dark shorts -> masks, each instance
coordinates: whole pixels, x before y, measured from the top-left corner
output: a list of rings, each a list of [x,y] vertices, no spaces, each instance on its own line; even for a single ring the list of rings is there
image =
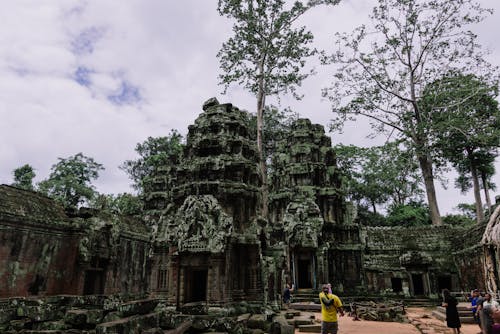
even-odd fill
[[[328,322],[322,321],[321,326],[321,333],[324,334],[330,333],[333,334],[337,334],[338,330],[338,322]]]

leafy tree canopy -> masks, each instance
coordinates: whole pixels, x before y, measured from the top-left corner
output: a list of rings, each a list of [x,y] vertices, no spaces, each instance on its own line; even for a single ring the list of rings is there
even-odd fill
[[[67,208],[76,208],[81,204],[89,201],[95,196],[96,192],[91,182],[99,177],[99,171],[104,170],[102,165],[94,161],[94,159],[83,155],[82,152],[67,158],[59,158],[59,162],[53,165],[49,177],[45,180],[39,183],[39,190],[44,193],[53,198]]]
[[[135,160],[126,160],[119,168],[125,171],[133,182],[133,187],[141,193],[143,192],[145,183],[152,174],[155,169],[159,167],[168,165],[178,160],[181,156],[184,145],[182,142],[183,138],[181,134],[176,130],[172,130],[168,136],[160,137],[149,137],[143,142],[136,145],[135,151],[139,154],[139,158]]]
[[[13,171],[14,181],[11,185],[26,190],[34,190],[33,180],[36,175],[34,169],[31,165],[27,164],[24,165],[18,168]]]
[[[432,0],[413,1],[403,0],[378,0],[378,5],[374,8],[371,17],[370,26],[361,26],[349,34],[337,34],[337,42],[338,46],[333,54],[324,58],[325,63],[335,63],[337,68],[332,86],[324,90],[324,94],[330,98],[335,115],[332,125],[340,129],[346,120],[354,120],[360,116],[368,118],[375,133],[382,133],[391,136],[396,135],[413,147],[421,169],[433,224],[441,224],[434,183],[435,158],[432,154],[431,121],[421,109],[419,102],[424,88],[429,84],[441,78],[443,74],[454,70],[481,75],[495,76],[497,72],[486,62],[476,41],[477,36],[466,29],[469,25],[480,22],[491,11],[483,9],[475,0],[438,1]]]

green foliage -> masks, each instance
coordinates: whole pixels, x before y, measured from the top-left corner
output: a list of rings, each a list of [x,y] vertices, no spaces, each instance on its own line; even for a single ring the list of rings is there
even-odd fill
[[[482,201],[480,195],[480,185],[479,178],[485,177],[486,184],[494,173],[494,162],[500,142],[500,111],[496,98],[498,94],[498,82],[489,82],[474,75],[464,75],[460,73],[451,73],[427,85],[420,103],[422,110],[432,118],[432,129],[433,147],[448,161],[453,165],[460,175],[457,184],[462,191],[467,190],[472,186],[474,190],[478,221],[484,220]]]
[[[59,157],[59,162],[53,165],[49,177],[45,180],[39,183],[39,191],[53,198],[67,208],[77,208],[81,203],[88,202],[94,197],[96,193],[91,181],[98,178],[100,170],[104,170],[102,165],[94,161],[94,159],[83,155],[82,152],[64,159]]]
[[[419,200],[422,192],[420,188],[421,179],[418,170],[418,166],[413,158],[413,151],[402,149],[396,141],[380,146],[365,148],[357,147],[352,145],[348,146],[340,145],[335,146],[338,166],[342,173],[343,179],[343,184],[350,199],[355,201],[359,204],[370,205],[376,213],[376,205],[387,204],[404,204],[412,200]]]
[[[476,215],[475,206],[474,204],[461,203],[457,205],[456,209],[457,209],[462,213],[460,214],[470,219],[476,219]]]
[[[489,11],[481,8],[474,0],[441,1],[429,0],[416,1],[400,0],[378,0],[378,5],[373,9],[370,26],[361,26],[349,34],[337,34],[337,51],[331,55],[323,57],[326,64],[335,63],[337,68],[332,86],[324,90],[324,95],[330,97],[335,115],[332,124],[333,128],[341,129],[344,123],[360,116],[365,117],[370,121],[374,132],[398,137],[414,149],[423,175],[433,223],[440,224],[440,217],[435,193],[434,178],[437,157],[432,154],[432,120],[424,114],[419,105],[419,100],[422,95],[424,87],[450,70],[461,70],[467,73],[485,74],[494,78],[498,73],[485,61],[476,41],[477,36],[467,29],[468,25],[482,21]]]
[[[18,168],[13,171],[14,181],[11,185],[26,190],[34,190],[33,180],[36,175],[34,169],[31,165],[27,164],[24,165]]]
[[[305,4],[300,1],[295,1],[290,9],[285,8],[286,0],[218,0],[218,13],[233,20],[232,35],[223,45],[217,56],[220,61],[222,73],[219,77],[226,90],[231,83],[237,83],[256,95],[261,91],[264,96],[277,94],[290,91],[294,93],[296,88],[311,72],[304,72],[305,59],[315,54],[317,51],[309,46],[312,42],[313,38],[312,34],[303,27],[293,28],[292,24],[302,15],[310,9],[321,4],[336,4],[339,0],[320,0],[310,1]]]
[[[288,108],[281,110],[274,106],[266,106],[266,110],[264,114],[263,135],[263,140],[264,156],[266,161],[269,162],[276,150],[279,143],[287,138],[291,130],[291,126],[294,121],[298,119],[298,114],[290,109]],[[257,118],[255,113],[250,120],[249,131],[252,134],[256,135],[257,123]]]
[[[368,207],[363,205],[359,205],[361,206],[358,206],[357,219],[363,226],[386,226],[387,224],[385,217],[379,213],[374,212],[370,211]]]
[[[141,214],[143,209],[143,202],[138,196],[127,193],[122,193],[117,195],[109,194],[110,195],[101,194],[95,197],[90,206],[93,208],[110,212],[123,215],[127,215],[132,216]]]
[[[136,145],[135,151],[139,154],[139,158],[135,160],[126,160],[119,168],[125,171],[133,182],[133,187],[141,193],[143,192],[145,184],[152,175],[153,171],[159,167],[168,165],[174,163],[180,159],[184,145],[182,142],[183,138],[181,134],[175,130],[172,130],[168,136],[162,137],[149,137],[143,142]]]
[[[389,208],[388,214],[386,220],[388,225],[393,226],[416,226],[429,225],[432,223],[429,214],[429,210],[427,206],[421,202],[410,202],[409,204],[403,205],[395,205]]]
[[[443,223],[448,225],[459,226],[470,225],[474,224],[474,220],[469,217],[465,215],[455,214],[449,214],[443,217]]]

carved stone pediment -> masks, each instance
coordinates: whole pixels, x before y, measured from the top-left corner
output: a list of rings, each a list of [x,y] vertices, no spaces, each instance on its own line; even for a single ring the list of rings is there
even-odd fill
[[[227,243],[227,239],[231,234],[233,230],[233,224],[232,219],[225,213],[215,197],[211,195],[192,195],[187,197],[181,207],[177,211],[172,223],[177,227],[170,230],[170,235],[166,238],[177,242],[178,250],[182,252],[204,252],[219,253],[224,251]]]
[[[321,235],[324,221],[321,215],[320,210],[316,203],[311,198],[305,198],[292,202],[288,204],[284,218],[284,230],[286,234],[286,240],[290,247],[294,247],[299,246],[309,248],[317,248],[319,238]]]

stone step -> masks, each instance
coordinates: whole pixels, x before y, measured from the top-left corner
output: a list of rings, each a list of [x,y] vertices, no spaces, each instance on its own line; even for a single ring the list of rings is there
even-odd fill
[[[299,326],[299,332],[316,333],[321,333],[321,324],[314,324],[312,325],[305,325]]]
[[[290,304],[290,307],[291,309],[308,311],[317,312],[321,311],[321,306],[322,305],[309,302],[310,303],[294,303]]]
[[[463,324],[473,324],[475,323],[474,319],[472,315],[466,315],[464,316],[460,315],[460,322]],[[438,310],[434,310],[432,313],[432,316],[439,320],[445,321],[446,319],[446,313]]]

